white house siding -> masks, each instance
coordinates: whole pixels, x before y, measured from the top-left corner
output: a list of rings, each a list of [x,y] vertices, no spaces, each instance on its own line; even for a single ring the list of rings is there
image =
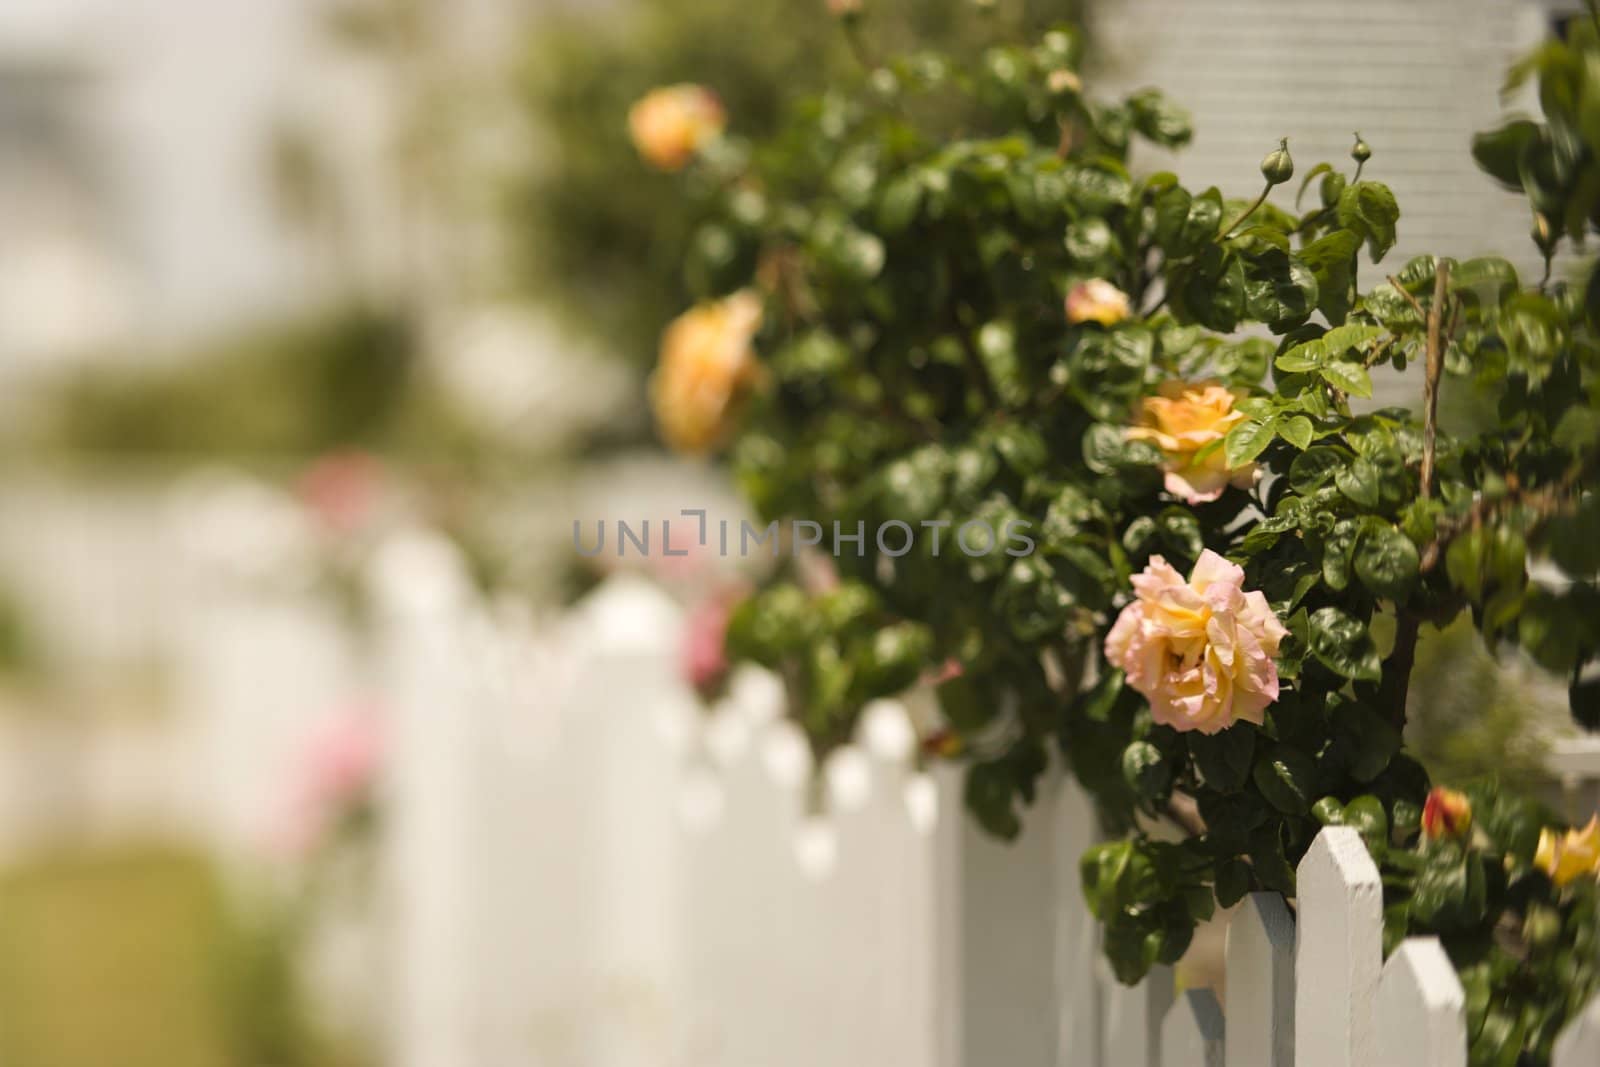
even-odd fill
[[[1216,184],[1227,196],[1253,196],[1261,184],[1256,163],[1286,135],[1299,171],[1294,181],[1276,191],[1272,202],[1290,208],[1301,176],[1323,159],[1347,168],[1353,131],[1359,130],[1375,151],[1364,173],[1391,185],[1402,208],[1398,245],[1377,269],[1395,271],[1411,256],[1426,252],[1462,257],[1494,252],[1508,256],[1526,277],[1538,278],[1539,258],[1528,234],[1532,217],[1523,198],[1503,190],[1476,169],[1468,151],[1473,133],[1498,124],[1506,107],[1498,94],[1505,69],[1547,31],[1549,4],[1495,0],[1108,0],[1095,8],[1095,49],[1100,88],[1113,91],[1156,85],[1194,112],[1195,141],[1176,156],[1150,149],[1136,160],[1142,169],[1172,167],[1194,189]],[[1384,402],[1404,402],[1412,390],[1392,379],[1381,386]],[[1376,280],[1373,266],[1363,265],[1363,285]]]

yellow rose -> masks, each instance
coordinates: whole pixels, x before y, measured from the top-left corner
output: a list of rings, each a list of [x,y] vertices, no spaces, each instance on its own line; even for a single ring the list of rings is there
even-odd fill
[[[726,125],[726,115],[717,97],[702,85],[681,84],[652,90],[633,105],[629,112],[628,121],[631,137],[641,156],[654,167],[666,171],[680,171],[701,147],[721,134]]]
[[[1545,871],[1557,887],[1563,887],[1581,877],[1600,877],[1600,816],[1594,816],[1582,830],[1569,830],[1559,835],[1553,828],[1545,828],[1541,832],[1534,863]]]
[[[1077,284],[1068,293],[1065,302],[1067,321],[1074,325],[1089,321],[1097,322],[1105,326],[1112,326],[1126,319],[1130,313],[1130,304],[1128,296],[1112,284],[1102,279],[1092,279]]]
[[[1166,457],[1165,489],[1190,504],[1216,500],[1229,483],[1242,488],[1251,485],[1256,474],[1253,463],[1230,471],[1220,442],[1232,426],[1245,419],[1244,413],[1235,410],[1236,394],[1219,384],[1172,381],[1161,386],[1158,395],[1144,398],[1139,423],[1126,431],[1127,438],[1154,443]],[[1200,451],[1214,445],[1204,456]]]
[[[674,320],[663,334],[658,365],[650,381],[650,400],[663,438],[676,450],[694,453],[708,450],[724,432],[728,413],[742,388],[755,376],[757,366],[751,344],[762,320],[762,301],[754,291],[744,290],[722,300],[694,307]]]

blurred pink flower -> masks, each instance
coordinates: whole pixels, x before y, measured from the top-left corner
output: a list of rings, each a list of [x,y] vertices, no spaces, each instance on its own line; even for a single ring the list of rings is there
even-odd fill
[[[733,611],[745,594],[741,588],[710,595],[691,608],[685,620],[681,653],[681,668],[684,679],[703,696],[709,695],[724,678],[729,668],[725,645],[727,627]]]
[[[336,535],[349,535],[364,526],[375,511],[384,470],[383,462],[372,454],[357,450],[327,453],[314,461],[300,476],[296,485],[296,496],[314,514],[324,529]]]
[[[1287,632],[1260,591],[1243,591],[1244,571],[1209,549],[1204,551],[1187,581],[1160,556],[1153,556],[1143,573],[1131,578],[1137,598],[1123,609],[1104,643],[1107,660],[1124,670],[1129,684],[1148,699],[1155,721],[1183,731],[1215,733],[1240,720],[1261,724],[1266,706],[1279,698],[1279,681],[1274,658]]]
[[[811,596],[821,596],[839,589],[840,580],[835,563],[831,557],[811,548],[806,548],[796,554],[795,561],[798,579],[803,589]]]
[[[381,715],[376,707],[363,703],[347,707],[317,725],[302,748],[290,787],[277,838],[282,850],[292,856],[304,856],[319,846],[342,816],[371,798],[381,766],[385,747]]]

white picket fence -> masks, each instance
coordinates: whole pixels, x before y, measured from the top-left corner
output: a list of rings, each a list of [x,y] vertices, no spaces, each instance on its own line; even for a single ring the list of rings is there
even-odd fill
[[[771,779],[761,757],[771,709],[724,720],[701,737],[682,736],[686,696],[675,679],[676,608],[638,585],[609,584],[531,652],[469,591],[445,541],[423,537],[392,550],[375,578],[387,602],[377,673],[394,717],[385,836],[384,1061],[396,1067],[752,1067],[1352,1067],[1466,1064],[1464,993],[1438,942],[1418,938],[1382,960],[1380,876],[1352,829],[1327,829],[1302,861],[1294,909],[1276,894],[1252,894],[1229,917],[1220,990],[1185,988],[1167,967],[1131,988],[1111,979],[1081,894],[1077,861],[1097,836],[1089,798],[1065,775],[1051,774],[1018,842],[989,840],[961,812],[959,770],[940,769],[917,826],[905,811],[910,768],[870,760],[870,796],[818,824],[799,790]],[[1561,1036],[1554,1067],[1600,1065],[1600,1000]]]
[[[1102,1067],[1463,1067],[1467,1062],[1465,994],[1437,938],[1410,938],[1385,961],[1382,957],[1382,891],[1378,870],[1355,829],[1330,826],[1319,835],[1298,868],[1298,924],[1279,894],[1252,893],[1231,916],[1226,938],[1226,1012],[1211,989],[1187,990],[1174,1002],[1172,975],[1158,972],[1133,989],[1102,982],[1104,1045],[1060,1062]],[[1553,1067],[1591,1067],[1600,1062],[1600,997],[1558,1039]]]

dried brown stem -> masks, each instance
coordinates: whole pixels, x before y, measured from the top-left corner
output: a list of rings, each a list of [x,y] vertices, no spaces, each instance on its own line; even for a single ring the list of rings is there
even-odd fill
[[[1208,832],[1205,823],[1198,810],[1197,802],[1189,795],[1179,792],[1173,792],[1166,805],[1164,814],[1191,836],[1200,836]]]

